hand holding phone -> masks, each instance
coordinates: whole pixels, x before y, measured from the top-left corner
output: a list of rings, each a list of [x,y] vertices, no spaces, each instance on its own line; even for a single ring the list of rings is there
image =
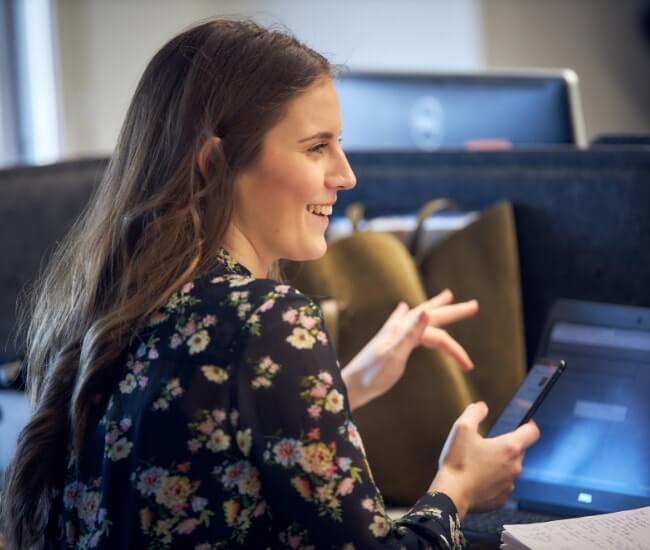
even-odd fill
[[[487,435],[489,437],[497,436],[512,431],[529,420],[533,415],[566,367],[566,362],[561,360],[538,358],[512,399],[503,411]]]

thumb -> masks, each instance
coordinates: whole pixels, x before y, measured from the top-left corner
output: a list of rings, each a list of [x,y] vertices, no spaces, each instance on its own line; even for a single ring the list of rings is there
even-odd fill
[[[486,417],[489,410],[487,405],[483,400],[478,402],[472,403],[467,406],[456,422],[474,430],[478,430],[479,425]]]
[[[531,420],[516,429],[512,434],[516,439],[523,449],[526,449],[536,442],[540,436],[540,431],[536,423],[532,420]]]

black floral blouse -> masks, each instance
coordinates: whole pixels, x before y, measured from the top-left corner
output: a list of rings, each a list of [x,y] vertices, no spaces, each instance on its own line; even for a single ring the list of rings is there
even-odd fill
[[[224,252],[221,265],[211,276],[187,284],[150,318],[147,328],[134,340],[120,365],[121,376],[111,395],[105,414],[86,439],[78,464],[71,459],[64,485],[55,502],[56,541],[53,546],[61,548],[178,548],[200,550],[223,548],[456,548],[463,545],[454,503],[446,495],[426,493],[402,519],[392,520],[386,515],[381,496],[372,479],[359,434],[351,418],[345,387],[318,307],[297,290],[271,280],[256,279]]]

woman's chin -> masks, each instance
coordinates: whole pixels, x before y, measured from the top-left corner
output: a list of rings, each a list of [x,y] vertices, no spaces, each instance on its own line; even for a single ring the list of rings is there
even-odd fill
[[[295,254],[290,258],[286,258],[295,261],[310,261],[317,260],[323,257],[327,251],[327,243],[324,237],[320,243],[315,242],[310,244],[310,246],[302,248],[300,251]]]

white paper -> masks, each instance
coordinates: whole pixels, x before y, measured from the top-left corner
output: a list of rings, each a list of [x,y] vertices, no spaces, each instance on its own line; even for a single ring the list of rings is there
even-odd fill
[[[508,550],[520,548],[529,548],[533,550],[589,550],[593,549],[604,550],[650,550],[650,507],[606,514],[540,523],[512,525],[504,525],[501,548]]]

